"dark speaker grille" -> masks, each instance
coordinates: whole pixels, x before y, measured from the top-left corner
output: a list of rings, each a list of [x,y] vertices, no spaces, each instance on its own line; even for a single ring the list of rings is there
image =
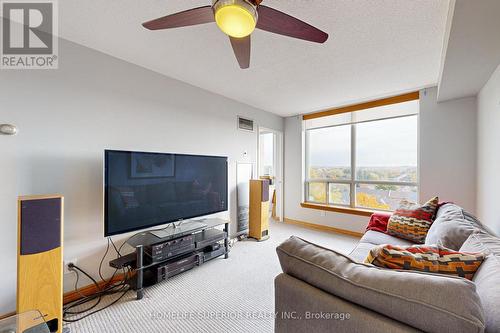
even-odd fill
[[[21,202],[21,240],[20,249],[21,255],[26,255],[39,253],[48,251],[61,246],[61,198],[55,198],[53,199],[26,200]]]
[[[266,202],[269,201],[269,179],[268,181],[267,179],[262,181],[262,202]]]

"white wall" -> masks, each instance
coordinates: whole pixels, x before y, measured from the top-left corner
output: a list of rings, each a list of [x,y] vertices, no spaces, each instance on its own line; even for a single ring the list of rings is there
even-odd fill
[[[78,45],[62,40],[60,44],[60,69],[45,71],[1,71],[0,76],[0,123],[11,123],[19,126],[19,135],[11,137],[0,136],[0,149],[2,156],[0,179],[0,259],[0,314],[15,310],[17,227],[16,199],[18,195],[53,193],[62,193],[65,197],[65,259],[77,258],[79,265],[97,277],[96,270],[107,243],[103,235],[102,175],[103,171],[102,157],[104,148],[133,150],[223,155],[229,157],[230,217],[234,226],[236,217],[235,206],[236,161],[256,162],[257,134],[237,130],[236,115],[242,115],[254,119],[258,125],[283,131],[282,118],[177,81]],[[72,276],[65,276],[65,290],[72,290]],[[248,158],[243,157],[243,152],[248,152]]]
[[[472,213],[476,212],[476,164],[477,109],[475,97],[464,98],[437,103],[437,88],[432,88],[421,91],[420,108],[420,197],[423,201],[438,194],[441,201],[451,201],[463,207]]]
[[[500,65],[482,89],[478,95],[478,170],[477,202],[478,214],[482,222],[489,226],[493,231],[500,235],[500,204],[498,204],[500,184],[500,119]]]
[[[475,213],[476,135],[476,98],[467,98],[440,103],[436,102],[436,88],[421,90],[420,107],[419,149],[420,153],[420,198],[422,202],[438,194],[443,201],[452,201],[462,206],[471,212]],[[299,206],[302,201],[302,122],[301,117],[290,117],[285,119],[285,217],[287,218],[359,232],[363,232],[370,218],[303,208]]]

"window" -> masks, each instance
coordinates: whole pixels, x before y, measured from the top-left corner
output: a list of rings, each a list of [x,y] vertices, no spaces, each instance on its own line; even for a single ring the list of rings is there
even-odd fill
[[[259,176],[274,176],[274,143],[275,137],[274,139],[275,134],[271,132],[260,132],[259,141],[259,146],[260,144],[259,151],[260,155],[259,156]]]
[[[305,201],[318,204],[377,210],[395,210],[403,199],[418,202],[418,99],[405,102],[375,107],[347,113],[336,114],[304,120],[305,126]]]

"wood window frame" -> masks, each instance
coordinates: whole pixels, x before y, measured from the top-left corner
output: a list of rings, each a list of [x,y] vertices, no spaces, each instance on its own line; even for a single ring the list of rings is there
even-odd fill
[[[356,145],[355,141],[356,131],[355,125],[351,123],[351,160],[352,180],[325,180],[327,197],[327,203],[307,202],[308,194],[308,184],[316,180],[310,180],[305,177],[303,183],[304,192],[301,207],[305,208],[349,214],[360,216],[370,216],[376,212],[382,212],[379,210],[367,208],[356,207],[355,189],[356,183],[385,183],[391,185],[414,186],[419,187],[419,182],[413,183],[407,182],[401,183],[397,182],[383,181],[379,182],[363,181],[357,181],[355,178],[355,153]],[[407,102],[420,99],[420,92],[416,91],[404,94],[367,102],[335,108],[304,115],[302,117],[303,121],[336,115],[345,113],[349,113],[379,107]],[[347,184],[351,184],[350,197],[350,206],[328,204],[329,183]],[[304,165],[304,177],[307,172],[307,165]],[[384,212],[392,212],[390,211],[381,211]],[[307,147],[304,144],[304,149]]]
[[[314,113],[306,114],[302,116],[303,120],[307,120],[347,113],[384,106],[395,104],[397,104],[420,99],[420,95],[419,91],[415,91],[417,92],[413,92],[400,95],[372,101],[336,108],[326,110]]]

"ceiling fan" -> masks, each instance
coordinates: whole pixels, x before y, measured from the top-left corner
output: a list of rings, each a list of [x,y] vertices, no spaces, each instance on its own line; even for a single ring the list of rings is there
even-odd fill
[[[262,0],[212,0],[212,5],[202,6],[159,18],[143,23],[144,27],[150,30],[158,30],[175,28],[216,22],[221,31],[228,35],[235,55],[239,64],[242,69],[249,68],[250,62],[251,35],[255,28],[282,35],[318,43],[324,43],[328,38],[328,34],[294,17],[269,7],[261,5]]]

